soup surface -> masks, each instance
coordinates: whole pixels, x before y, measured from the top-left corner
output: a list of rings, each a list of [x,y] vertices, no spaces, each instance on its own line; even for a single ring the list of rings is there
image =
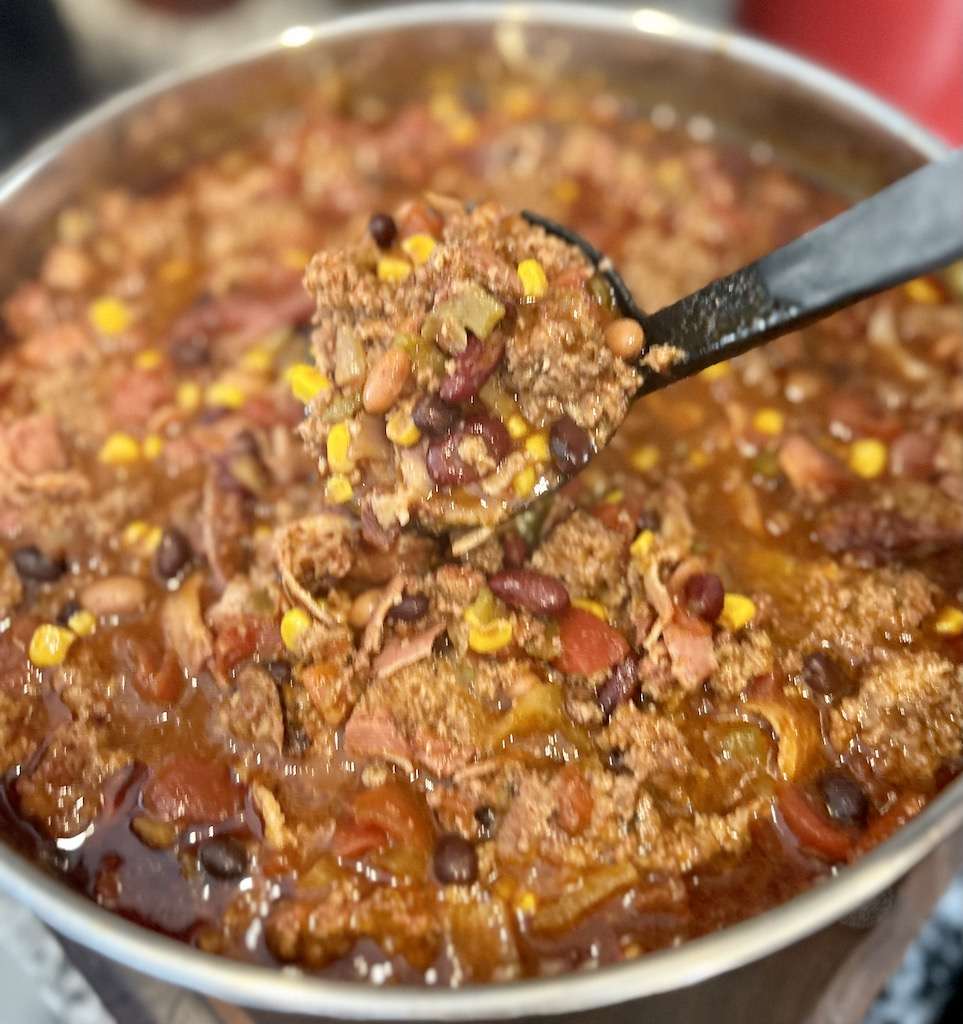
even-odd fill
[[[429,191],[535,210],[573,226],[615,259],[642,306],[656,309],[838,212],[842,200],[740,150],[657,127],[625,97],[557,82],[546,88],[502,74],[464,84],[453,78],[394,106],[326,81],[300,112],[266,126],[257,142],[197,165],[160,193],[107,192],[64,212],[38,272],[6,298],[0,368],[0,740],[4,836],[108,909],[208,951],[349,978],[447,985],[547,974],[634,957],[753,915],[810,886],[889,836],[958,772],[963,701],[963,318],[944,280],[926,277],[641,402],[605,453],[556,497],[466,552],[411,529],[374,540],[325,488],[296,431],[321,386],[310,343],[314,303],[301,280],[311,254],[363,238],[372,212],[394,212],[399,241],[432,234],[432,203],[400,200]],[[541,428],[516,412],[526,395],[479,396],[479,411],[509,431],[527,469],[547,459]],[[368,428],[377,445],[389,422],[375,410]]]

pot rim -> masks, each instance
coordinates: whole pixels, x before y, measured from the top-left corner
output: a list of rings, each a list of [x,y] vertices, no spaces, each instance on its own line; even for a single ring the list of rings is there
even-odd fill
[[[698,983],[777,951],[840,919],[897,881],[963,824],[963,782],[960,778],[886,842],[856,863],[784,904],[718,932],[620,964],[553,977],[448,989],[386,987],[317,978],[296,969],[247,964],[208,954],[110,913],[0,842],[0,887],[69,939],[145,974],[236,1004],[294,1014],[401,1021],[495,1019],[563,1014],[626,1002]],[[926,160],[937,159],[948,151],[940,140],[885,102],[836,74],[769,44],[731,31],[706,27],[655,9],[628,10],[582,3],[502,3],[490,6],[466,2],[418,3],[335,18],[314,26],[296,26],[234,55],[160,76],[108,100],[41,143],[0,177],[0,205],[9,202],[66,148],[133,108],[187,82],[255,61],[280,51],[389,30],[437,25],[472,26],[513,22],[561,29],[669,37],[684,49],[713,52],[827,99],[867,120]]]

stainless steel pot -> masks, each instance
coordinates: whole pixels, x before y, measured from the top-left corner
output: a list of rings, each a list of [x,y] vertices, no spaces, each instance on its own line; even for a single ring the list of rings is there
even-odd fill
[[[468,61],[533,59],[579,70],[594,68],[666,117],[675,113],[697,131],[709,123],[856,193],[881,185],[942,152],[941,144],[904,117],[851,84],[775,48],[729,33],[700,28],[655,10],[624,11],[599,6],[451,4],[420,5],[364,14],[313,28],[293,28],[259,49],[193,75],[171,77],[132,91],[102,106],[33,152],[0,182],[0,293],[7,291],[45,241],[53,218],[61,205],[110,180],[145,186],[241,136],[264,114],[293,102],[317,71],[365,54],[370,81],[402,87],[435,63],[463,53]],[[623,965],[555,978],[465,990],[387,990],[312,979],[295,972],[243,965],[201,953],[110,915],[0,844],[0,886],[29,906],[67,938],[148,975],[227,1001],[301,1019],[324,1017],[381,1020],[464,1020],[568,1016],[608,1007],[607,1019],[796,1021],[811,1010],[842,957],[859,942],[860,933],[836,923],[876,899],[928,857],[948,858],[937,850],[963,824],[963,780],[959,780],[904,829],[862,861],[789,903],[722,932]]]

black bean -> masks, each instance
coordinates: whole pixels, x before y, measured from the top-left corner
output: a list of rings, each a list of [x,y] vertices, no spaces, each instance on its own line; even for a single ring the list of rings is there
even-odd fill
[[[15,550],[12,555],[12,560],[21,580],[35,582],[54,582],[62,576],[67,568],[65,559],[61,556],[49,556],[34,545],[28,545]]]
[[[632,774],[625,761],[625,753],[620,747],[612,747],[609,751],[607,757],[607,766],[610,771],[615,774]]]
[[[247,850],[241,842],[231,836],[219,836],[206,841],[200,846],[199,859],[206,872],[216,878],[223,879],[234,879],[244,876],[248,869],[249,863]]]
[[[390,247],[397,235],[397,227],[395,221],[390,215],[378,212],[372,215],[369,221],[368,230],[376,244],[383,249]]]
[[[455,833],[449,833],[440,837],[434,850],[433,865],[435,876],[440,883],[447,884],[468,885],[476,881],[478,874],[478,863],[475,848],[468,840]]]
[[[292,671],[291,666],[286,660],[279,659],[262,662],[262,666],[277,684],[283,684],[289,682],[292,677]]]
[[[576,424],[569,416],[565,415],[552,425],[550,433],[550,449],[554,463],[559,472],[567,476],[574,473],[588,462],[593,452],[592,442],[587,432]]]
[[[64,626],[68,625],[70,618],[78,612],[82,610],[81,604],[76,599],[70,599],[61,607],[57,614],[56,619],[57,623]]]
[[[861,786],[849,773],[842,770],[830,770],[823,775],[819,781],[819,786],[829,817],[843,825],[861,828],[865,826],[869,811],[869,801]]]
[[[803,660],[801,679],[812,691],[826,697],[837,699],[855,692],[856,684],[849,672],[833,657],[822,649],[807,653]]]
[[[489,805],[481,805],[475,809],[474,816],[479,828],[479,831],[483,838],[490,838],[494,831],[496,823],[496,815],[494,809]]]
[[[638,665],[638,660],[635,655],[630,655],[614,667],[609,675],[598,688],[596,695],[599,704],[605,721],[609,719],[619,704],[632,696],[639,690]]]
[[[449,432],[455,423],[457,416],[456,410],[442,400],[438,394],[429,394],[422,397],[413,408],[412,419],[415,425],[424,433],[430,436],[443,436]]]
[[[716,621],[722,612],[724,601],[724,589],[721,579],[714,573],[696,573],[688,578],[683,586],[682,597],[684,606],[690,614],[711,623]]]
[[[636,531],[650,530],[657,533],[661,526],[661,516],[656,510],[646,509],[639,514],[636,521]]]
[[[163,579],[173,579],[191,559],[193,553],[191,545],[186,536],[176,527],[168,527],[163,533],[154,556],[154,564],[157,575]]]
[[[423,617],[429,608],[429,600],[426,595],[418,593],[405,596],[389,610],[385,617],[387,621],[413,622]]]
[[[449,657],[454,651],[454,646],[447,630],[443,630],[435,639],[432,645],[432,654],[439,657]]]
[[[489,587],[494,594],[511,607],[523,609],[537,615],[553,615],[560,614],[569,606],[570,600],[568,591],[562,581],[556,577],[531,569],[505,569],[491,576],[488,581]]]

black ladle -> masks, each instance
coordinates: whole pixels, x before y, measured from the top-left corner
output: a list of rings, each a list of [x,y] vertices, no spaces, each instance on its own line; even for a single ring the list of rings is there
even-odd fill
[[[963,148],[903,178],[813,230],[726,277],[717,280],[673,304],[649,315],[641,310],[610,260],[574,231],[537,214],[523,210],[523,218],[579,248],[612,285],[622,315],[635,320],[643,326],[646,347],[657,344],[674,346],[684,354],[669,370],[659,375],[645,368],[639,395],[650,393],[814,321],[870,295],[963,258]]]

